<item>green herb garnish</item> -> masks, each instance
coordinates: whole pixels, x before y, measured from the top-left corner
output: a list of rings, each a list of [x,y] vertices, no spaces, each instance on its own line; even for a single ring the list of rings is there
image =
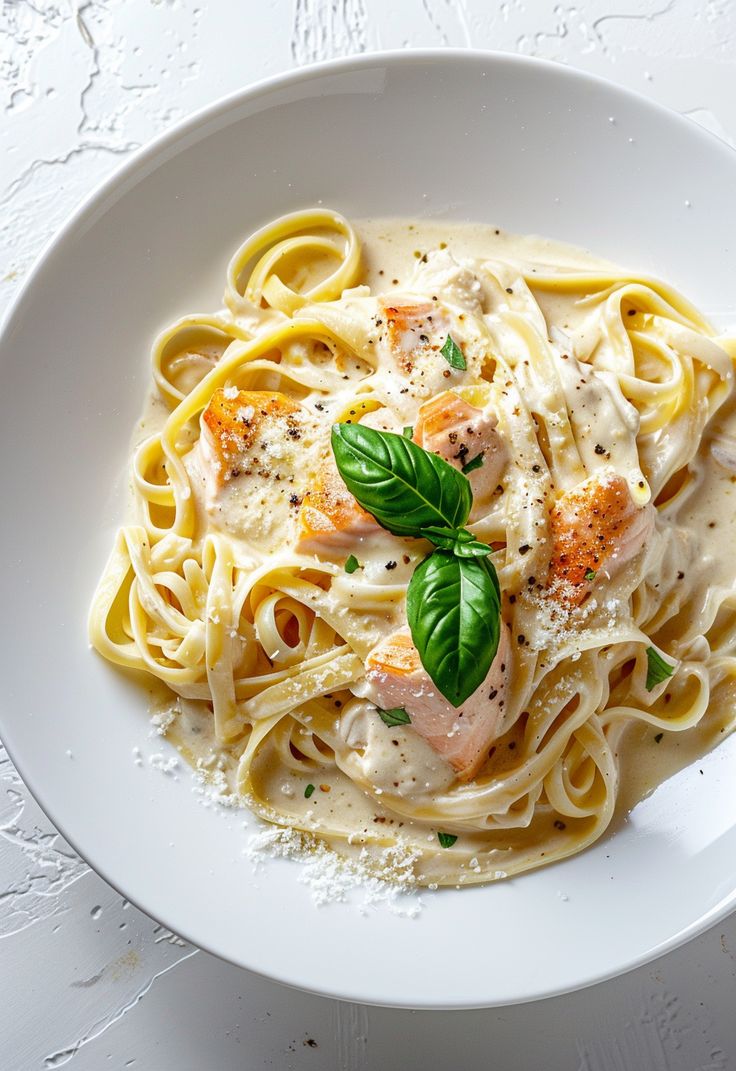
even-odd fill
[[[347,559],[344,566],[345,573],[351,574],[355,572],[359,567],[359,563],[356,557],[352,553]]]
[[[357,424],[336,424],[332,430],[332,448],[340,474],[350,492],[364,509],[371,513],[381,526],[398,536],[417,536],[421,529],[436,526],[450,528],[463,527],[472,506],[472,492],[468,481],[458,470],[439,457],[421,448],[402,435],[374,430]]]
[[[411,439],[413,438],[414,430],[412,426],[405,426],[402,433],[405,438]]]
[[[453,368],[461,370],[467,370],[467,365],[465,355],[449,333],[447,338],[440,351],[442,355]]]
[[[304,798],[309,799],[315,791],[315,785],[310,783],[306,787],[304,793]]]
[[[455,707],[459,707],[484,681],[498,647],[500,631],[500,595],[495,569],[488,558],[464,558],[438,548],[415,569],[407,590],[407,617],[412,637],[424,667],[439,690]]]
[[[458,557],[482,557],[493,553],[492,548],[487,544],[476,539],[472,533],[465,529],[446,529],[434,526],[421,530],[421,535],[439,548],[449,550]]]
[[[466,476],[442,459],[401,436],[356,425],[338,424],[332,428],[332,447],[338,469],[351,495],[386,529],[399,536],[427,538],[438,547],[415,568],[407,593],[407,615],[412,638],[423,666],[442,695],[458,708],[483,682],[496,654],[500,633],[500,595],[497,575],[489,556],[492,549],[464,528],[472,506],[472,492]]]
[[[451,848],[457,840],[457,835],[445,833],[446,832],[438,832],[437,837],[442,848]]]
[[[656,686],[672,676],[675,667],[666,662],[654,647],[651,646],[646,649],[648,664],[646,682],[645,686],[647,691],[652,691]]]
[[[473,471],[474,471],[483,466],[484,462],[484,451],[482,451],[464,465],[461,468],[462,473],[466,475]]]
[[[403,708],[399,707],[387,709],[377,708],[376,708],[381,719],[387,726],[392,727],[411,723],[411,718],[407,711]]]
[[[590,568],[585,571],[584,578],[587,581],[591,581],[595,579],[596,573],[597,572]]]

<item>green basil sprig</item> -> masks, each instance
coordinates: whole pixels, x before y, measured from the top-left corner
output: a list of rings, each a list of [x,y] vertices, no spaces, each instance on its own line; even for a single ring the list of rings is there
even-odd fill
[[[496,654],[500,633],[500,592],[496,571],[489,557],[492,550],[464,528],[472,506],[472,493],[468,478],[444,460],[414,444],[404,436],[350,424],[338,424],[332,428],[332,448],[340,475],[358,503],[388,530],[399,536],[425,538],[437,546],[414,570],[407,592],[407,619],[422,665],[442,695],[458,708],[483,682]]]
[[[379,431],[356,424],[337,424],[332,427],[332,448],[339,471],[349,491],[366,511],[370,513],[382,527],[399,536],[417,536],[422,529],[437,526],[454,529],[464,526],[472,505],[472,493],[469,482],[462,474],[442,459],[418,446],[402,435]]]
[[[439,548],[452,551],[456,556],[466,558],[487,556],[492,553],[492,548],[487,544],[476,539],[472,533],[463,528],[459,529],[448,529],[434,526],[421,529],[420,535]]]
[[[498,586],[495,570],[487,558],[460,558],[448,551],[436,550],[416,568],[409,584],[407,595],[407,616],[413,640],[424,665],[438,689],[457,708],[482,684],[498,647],[500,626],[500,606]]]

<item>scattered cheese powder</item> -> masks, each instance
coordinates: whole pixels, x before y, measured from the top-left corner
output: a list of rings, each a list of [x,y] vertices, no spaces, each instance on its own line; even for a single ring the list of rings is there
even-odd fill
[[[354,860],[338,855],[322,839],[291,827],[268,827],[250,839],[244,854],[258,867],[268,858],[284,858],[299,861],[302,865],[299,881],[309,887],[314,902],[318,907],[333,902],[346,902],[351,891],[358,890],[364,895],[359,907],[360,913],[367,914],[370,908],[387,907],[394,914],[410,918],[417,918],[424,904],[417,893],[413,867],[420,854],[404,843],[383,849],[378,860],[363,848]]]

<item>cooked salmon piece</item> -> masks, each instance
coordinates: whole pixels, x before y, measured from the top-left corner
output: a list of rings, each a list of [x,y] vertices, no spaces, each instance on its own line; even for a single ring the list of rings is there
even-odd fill
[[[389,348],[399,367],[405,373],[411,372],[415,363],[416,355],[431,350],[439,350],[445,341],[448,329],[448,319],[436,303],[429,301],[408,301],[379,299],[379,315],[385,323],[384,331],[388,341]]]
[[[214,478],[216,486],[220,487],[242,475],[250,475],[250,469],[253,462],[262,467],[265,458],[254,450],[263,444],[298,441],[303,433],[302,408],[281,392],[261,391],[239,391],[234,388],[216,389],[202,416],[202,430],[215,471]]]
[[[656,512],[651,502],[641,507],[635,505],[625,479],[617,474],[594,475],[560,496],[551,512],[552,555],[547,582],[548,590],[570,608],[580,605],[591,589],[596,574],[601,573],[611,579],[638,555],[653,532]]]
[[[409,714],[413,728],[456,772],[461,781],[471,780],[487,759],[490,746],[495,738],[505,699],[508,652],[508,629],[502,625],[498,650],[485,680],[460,708],[455,708],[439,692],[424,669],[407,627],[395,632],[381,642],[369,653],[366,663],[369,699],[382,709],[401,707]]]
[[[312,413],[280,392],[243,390],[228,387],[215,391],[202,414],[200,439],[184,459],[200,520],[206,519],[206,526],[246,541],[261,551],[274,551],[293,541],[297,525],[297,511],[319,454],[319,425]]]
[[[472,405],[454,391],[448,390],[438,394],[420,407],[413,438],[416,443],[459,469],[482,455],[482,464],[467,474],[473,491],[474,507],[472,516],[482,513],[482,506],[487,505],[498,484],[508,459],[508,452],[504,441],[496,429],[498,421],[494,412],[488,406],[482,409]]]
[[[297,549],[305,553],[342,553],[359,539],[378,531],[379,526],[372,516],[362,509],[347,489],[331,458],[325,458],[323,467],[319,475],[305,492],[298,515],[298,526]]]
[[[323,462],[323,467],[315,482],[311,484],[304,496],[298,518],[298,549],[307,553],[329,553],[330,547],[337,553],[342,553],[356,540],[377,532],[380,527],[370,514],[363,510],[348,490],[338,472],[332,457],[327,455]],[[389,408],[380,408],[375,411],[366,412],[358,417],[359,424],[378,430],[401,434],[402,429],[398,420]]]

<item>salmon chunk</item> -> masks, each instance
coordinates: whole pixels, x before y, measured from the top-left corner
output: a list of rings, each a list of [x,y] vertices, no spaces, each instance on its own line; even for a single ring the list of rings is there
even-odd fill
[[[408,373],[412,371],[418,354],[432,350],[439,350],[444,343],[448,329],[447,318],[437,304],[432,302],[388,300],[379,299],[380,314],[385,323],[384,331],[387,337],[390,351],[402,371]]]
[[[397,631],[378,644],[369,654],[366,663],[369,699],[382,709],[401,707],[409,714],[413,728],[456,772],[461,781],[471,780],[487,759],[490,746],[495,738],[505,699],[508,652],[508,629],[502,625],[498,650],[485,680],[460,708],[455,708],[440,694],[421,664],[418,652],[407,628]]]
[[[378,531],[379,527],[373,517],[361,508],[346,487],[331,459],[326,457],[321,473],[305,492],[298,516],[298,536],[297,549],[305,553],[342,553],[359,539]]]
[[[626,481],[617,474],[591,477],[560,496],[551,513],[551,535],[553,548],[547,584],[549,590],[562,602],[572,608],[580,605],[591,589],[596,574],[600,572],[611,579],[640,553],[654,529],[655,509],[651,502],[640,508],[634,503]]]
[[[478,408],[453,391],[449,390],[438,394],[420,407],[413,437],[417,444],[460,469],[480,456],[483,463],[468,473],[474,500],[473,516],[482,511],[481,507],[489,503],[508,460],[508,453],[505,443],[496,429],[498,419],[490,407]]]
[[[216,389],[202,416],[202,431],[207,443],[216,486],[220,487],[242,475],[249,475],[253,464],[260,468],[268,459],[269,444],[278,448],[278,443],[299,441],[302,433],[301,407],[282,393],[266,391],[238,391],[234,388]]]
[[[297,511],[318,455],[317,437],[319,429],[314,416],[306,409],[280,392],[239,390],[229,387],[216,390],[200,418],[201,433],[198,441],[184,459],[197,509],[198,521],[204,521],[207,529],[221,531],[251,544],[261,552],[274,551],[293,541],[297,525]]]

